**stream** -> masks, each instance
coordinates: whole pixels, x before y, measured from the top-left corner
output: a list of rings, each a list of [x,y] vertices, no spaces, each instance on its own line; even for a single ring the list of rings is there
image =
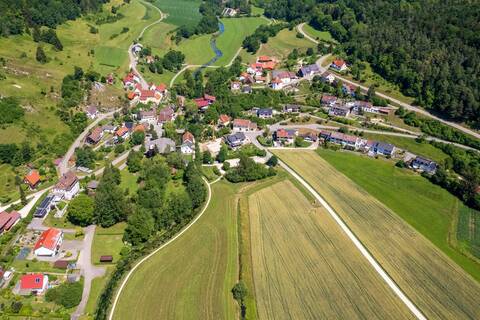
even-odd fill
[[[194,74],[196,74],[209,66],[210,66],[216,62],[217,60],[223,56],[223,52],[218,48],[216,44],[216,40],[220,35],[224,33],[225,29],[224,25],[220,20],[218,24],[219,28],[219,31],[215,33],[212,37],[210,41],[210,46],[213,51],[215,54],[215,56],[196,70],[195,70]]]

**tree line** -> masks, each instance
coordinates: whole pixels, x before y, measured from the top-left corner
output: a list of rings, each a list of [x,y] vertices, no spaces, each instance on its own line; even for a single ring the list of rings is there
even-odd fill
[[[0,36],[6,36],[20,34],[25,32],[29,32],[28,28],[44,26],[53,28],[69,20],[74,20],[84,13],[100,10],[102,5],[109,0],[16,0],[0,0]]]
[[[344,0],[315,3],[307,0],[279,0],[277,1],[260,1],[267,16],[294,22],[309,21],[316,29],[329,31],[335,39],[341,42],[340,48],[346,53],[351,64],[361,61],[368,61],[374,70],[384,78],[398,85],[405,95],[415,97],[417,104],[437,112],[445,117],[478,125],[480,118],[480,54],[480,26],[478,22],[478,13],[480,9],[480,1],[457,1],[453,0],[441,1],[416,0],[410,1],[367,0]]]

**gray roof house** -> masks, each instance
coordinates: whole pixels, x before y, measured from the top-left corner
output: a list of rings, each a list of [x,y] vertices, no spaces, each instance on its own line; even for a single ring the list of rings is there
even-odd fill
[[[387,156],[392,156],[395,151],[395,146],[392,144],[387,143],[383,142],[375,142],[372,147],[375,154],[381,154]]]
[[[225,140],[228,145],[233,148],[240,146],[245,142],[246,138],[245,134],[242,132],[237,132],[237,133],[229,135],[225,137]]]
[[[171,139],[167,138],[159,138],[157,139],[148,141],[146,144],[147,152],[151,150],[157,149],[159,153],[167,153],[175,151],[176,146],[175,142]]]
[[[260,118],[271,118],[273,115],[273,110],[270,108],[262,108],[257,110],[257,116]]]
[[[321,71],[318,65],[316,64],[310,64],[312,65],[303,66],[301,69],[300,67],[299,74],[302,78],[303,77],[311,76]]]
[[[418,156],[411,162],[411,167],[416,170],[422,171],[430,174],[434,174],[436,172],[437,166],[436,162],[433,161],[419,156]]]

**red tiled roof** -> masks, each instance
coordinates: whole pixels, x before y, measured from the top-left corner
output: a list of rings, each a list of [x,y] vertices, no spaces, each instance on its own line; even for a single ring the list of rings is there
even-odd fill
[[[124,134],[128,132],[128,128],[124,127],[120,127],[115,133],[118,137],[120,137],[124,135]]]
[[[94,128],[88,137],[90,139],[95,142],[98,142],[101,138],[101,134],[102,136],[103,131],[102,127],[97,127],[95,128]]]
[[[262,56],[259,56],[257,60],[260,62],[267,62],[272,61],[272,58],[268,56],[264,56],[266,55]]]
[[[341,67],[346,64],[344,60],[342,59],[337,59],[333,61],[332,64],[333,64],[340,68]]]
[[[233,122],[233,126],[236,127],[252,128],[256,127],[256,124],[247,119],[235,119]]]
[[[35,250],[36,250],[42,247],[45,248],[52,250],[55,250],[57,244],[61,236],[62,232],[58,229],[52,228],[48,229],[42,233],[39,239],[36,243],[34,249]]]
[[[20,215],[17,211],[13,211],[9,213],[5,212],[0,213],[0,228],[4,230],[9,230],[15,223],[19,218],[20,220]]]
[[[210,101],[210,102],[214,102],[216,101],[216,97],[211,95],[205,94],[204,97],[204,99]]]
[[[127,94],[127,98],[130,100],[133,100],[135,98],[136,94],[134,92],[130,92]]]
[[[164,92],[166,90],[167,86],[163,83],[162,83],[157,86],[156,87],[157,90],[161,92]]]
[[[227,115],[225,114],[221,114],[219,117],[219,121],[222,123],[226,123],[230,121],[231,121],[231,118]]]
[[[31,274],[23,275],[20,280],[20,288],[23,289],[31,290],[42,289],[44,285],[44,275],[39,273],[35,274]]]
[[[277,64],[273,61],[268,62],[262,63],[262,68],[264,69],[271,70],[275,69],[276,65]]]
[[[40,176],[38,171],[36,170],[32,170],[25,176],[24,180],[32,187],[36,185],[40,180]]]
[[[284,129],[278,129],[276,133],[276,136],[279,138],[287,138],[289,137],[289,133]]]
[[[182,138],[182,142],[185,143],[187,141],[189,141],[193,143],[194,139],[194,138],[193,134],[188,131],[187,131],[183,134]]]
[[[194,101],[196,104],[198,108],[202,108],[207,106],[211,103],[209,101],[203,98],[196,98],[198,99],[194,99]]]
[[[323,95],[321,99],[322,102],[327,103],[335,102],[337,99],[337,97],[335,96],[327,95]]]
[[[133,131],[135,131],[133,132],[137,131],[145,132],[146,129],[144,125],[143,124],[140,124],[136,125]]]
[[[167,107],[160,111],[158,118],[158,121],[171,121],[173,117],[174,112],[172,108],[168,107]]]

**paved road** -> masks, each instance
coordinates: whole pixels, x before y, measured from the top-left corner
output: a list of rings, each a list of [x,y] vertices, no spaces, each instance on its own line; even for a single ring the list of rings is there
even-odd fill
[[[135,55],[132,50],[134,45],[133,43],[129,46],[128,50],[129,62],[130,60],[129,66],[132,71],[137,74],[140,79],[140,83],[143,89],[147,89],[148,85],[147,81],[143,78],[142,74],[137,70],[137,59],[136,55]],[[139,1],[143,4],[147,6],[147,5],[153,8],[159,12],[160,16],[160,18],[152,23],[144,27],[140,33],[137,39],[141,39],[147,29],[159,23],[166,17],[160,9],[152,4],[148,2],[143,1]]]
[[[205,204],[202,210],[193,220],[171,239],[149,254],[139,261],[127,274],[121,284],[115,296],[109,315],[109,320],[113,320],[115,309],[122,291],[129,279],[137,268],[143,263],[149,259],[159,251],[172,243],[194,225],[205,212],[209,205],[211,198],[212,193],[211,189],[211,185],[219,181],[223,177],[220,177],[214,181],[210,183],[204,177],[203,179],[207,186],[208,190],[208,196]]]
[[[83,249],[80,253],[79,257],[77,261],[77,267],[81,268],[84,279],[84,284],[82,296],[82,300],[75,311],[71,316],[71,320],[77,320],[84,312],[86,305],[88,301],[91,288],[91,283],[94,278],[98,277],[102,277],[105,273],[105,267],[98,267],[93,265],[91,259],[91,251],[95,230],[95,225],[90,226],[85,228],[85,237],[83,241]]]
[[[29,195],[25,198],[29,201],[25,207],[18,211],[21,215],[24,219],[28,214],[30,210],[33,206],[44,193],[54,187],[52,186],[42,189],[34,193]],[[21,202],[21,200],[20,199],[15,201],[1,207],[0,208],[0,212],[2,212],[9,208],[11,206],[17,204]]]
[[[107,113],[99,114],[97,118],[88,126],[83,131],[72,144],[62,159],[58,167],[59,172],[60,176],[64,174],[69,171],[68,163],[69,159],[74,155],[75,149],[81,146],[85,138],[92,129],[102,120],[113,116],[115,112],[122,110],[118,109]]]
[[[376,91],[376,95],[382,98],[387,99],[396,104],[403,107],[408,110],[414,111],[418,113],[432,118],[457,129],[478,139],[480,139],[480,133],[473,130],[465,127],[457,123],[440,118],[431,113],[424,109],[401,101],[390,96]],[[331,73],[335,78],[339,79],[344,82],[353,85],[358,86],[364,91],[368,91],[368,88],[356,82],[347,79],[333,72]],[[317,44],[319,43],[318,41],[303,31],[303,27],[306,23],[302,23],[297,26],[297,30],[305,36],[305,38]],[[320,65],[322,72],[327,70]],[[328,57],[328,55],[323,57]]]

